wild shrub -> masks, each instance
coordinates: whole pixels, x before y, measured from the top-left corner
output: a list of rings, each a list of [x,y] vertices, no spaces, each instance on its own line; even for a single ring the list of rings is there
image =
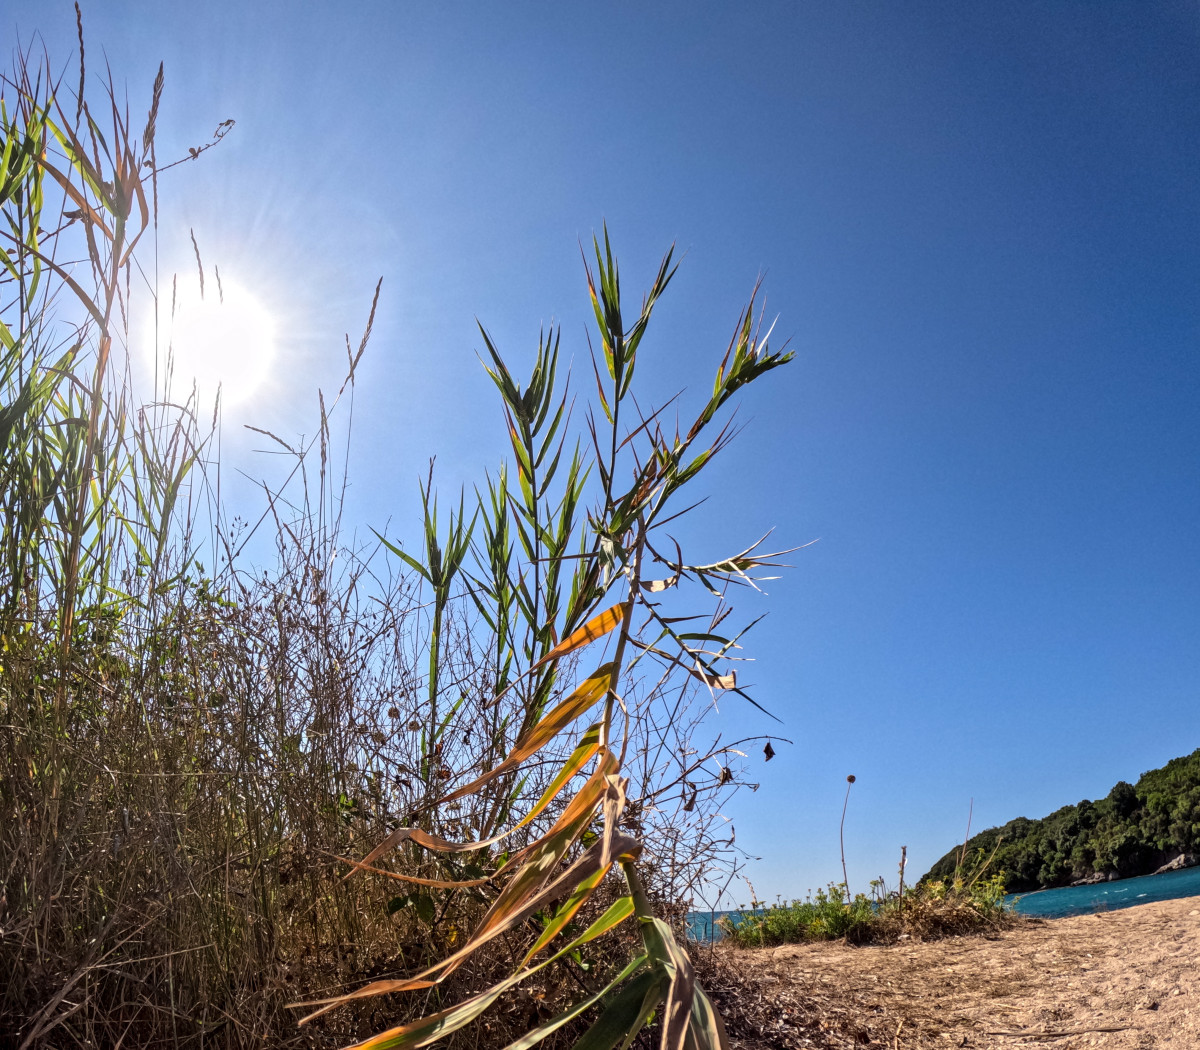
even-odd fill
[[[850,936],[870,922],[874,916],[873,902],[861,893],[849,900],[842,884],[830,883],[827,888],[818,889],[815,894],[788,902],[779,901],[764,907],[763,902],[753,901],[750,910],[742,910],[718,919],[719,927],[730,943],[744,947],[761,947],[806,941],[832,940]]]
[[[889,893],[880,881],[872,884],[873,895],[856,894],[851,900],[843,884],[832,884],[803,899],[766,905],[755,900],[749,910],[742,910],[717,920],[726,940],[732,945],[748,948],[814,941],[843,939],[852,944],[891,944],[903,939],[934,940],[950,936],[993,932],[1019,924],[1023,919],[1005,905],[1004,873],[987,874],[977,867],[966,873],[960,866],[954,879],[925,882]]]

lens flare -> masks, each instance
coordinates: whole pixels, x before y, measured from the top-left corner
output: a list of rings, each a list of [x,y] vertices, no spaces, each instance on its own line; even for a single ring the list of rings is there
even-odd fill
[[[220,390],[223,404],[239,403],[252,395],[270,375],[276,352],[276,326],[271,314],[257,299],[238,285],[227,280],[217,287],[210,281],[202,294],[199,288],[187,291],[180,289],[166,323],[172,385],[176,392],[194,383],[201,397],[210,400]]]

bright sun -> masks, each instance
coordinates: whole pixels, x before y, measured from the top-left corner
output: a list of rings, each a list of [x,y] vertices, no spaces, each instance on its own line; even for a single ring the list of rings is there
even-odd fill
[[[219,288],[210,280],[202,297],[198,288],[187,290],[180,286],[176,296],[173,315],[166,319],[167,340],[170,347],[175,391],[195,385],[204,399],[212,399],[219,386],[224,404],[240,402],[251,396],[268,376],[275,356],[275,323],[270,313],[251,295],[234,283],[224,279]]]

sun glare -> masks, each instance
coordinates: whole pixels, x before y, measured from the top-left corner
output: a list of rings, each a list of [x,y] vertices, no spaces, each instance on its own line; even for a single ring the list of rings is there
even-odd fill
[[[203,398],[212,399],[220,388],[223,404],[241,402],[251,396],[270,374],[275,355],[275,323],[270,313],[252,295],[227,279],[219,286],[210,279],[202,296],[198,287],[188,292],[181,287],[177,293],[172,315],[168,302],[165,326],[173,386],[177,394],[194,383]]]

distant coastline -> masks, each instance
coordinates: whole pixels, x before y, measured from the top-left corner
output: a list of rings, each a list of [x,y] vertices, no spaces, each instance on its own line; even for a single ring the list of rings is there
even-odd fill
[[[965,856],[991,873],[1002,872],[1008,892],[1021,893],[1072,886],[1085,886],[1195,867],[1200,859],[1200,748],[1189,755],[1173,759],[1164,766],[1144,773],[1134,785],[1119,780],[1105,798],[1066,806],[1041,819],[1016,818],[1001,827],[987,829],[947,852],[921,879],[949,879]]]
[[[1122,879],[1098,878],[1064,887],[1056,887],[1011,894],[1005,903],[1021,914],[1042,918],[1060,918],[1121,909],[1146,903],[1162,902],[1200,896],[1200,864],[1167,866],[1151,874]],[[688,940],[702,943],[719,942],[724,935],[717,921],[726,916],[754,914],[748,909],[690,911],[686,917]]]

